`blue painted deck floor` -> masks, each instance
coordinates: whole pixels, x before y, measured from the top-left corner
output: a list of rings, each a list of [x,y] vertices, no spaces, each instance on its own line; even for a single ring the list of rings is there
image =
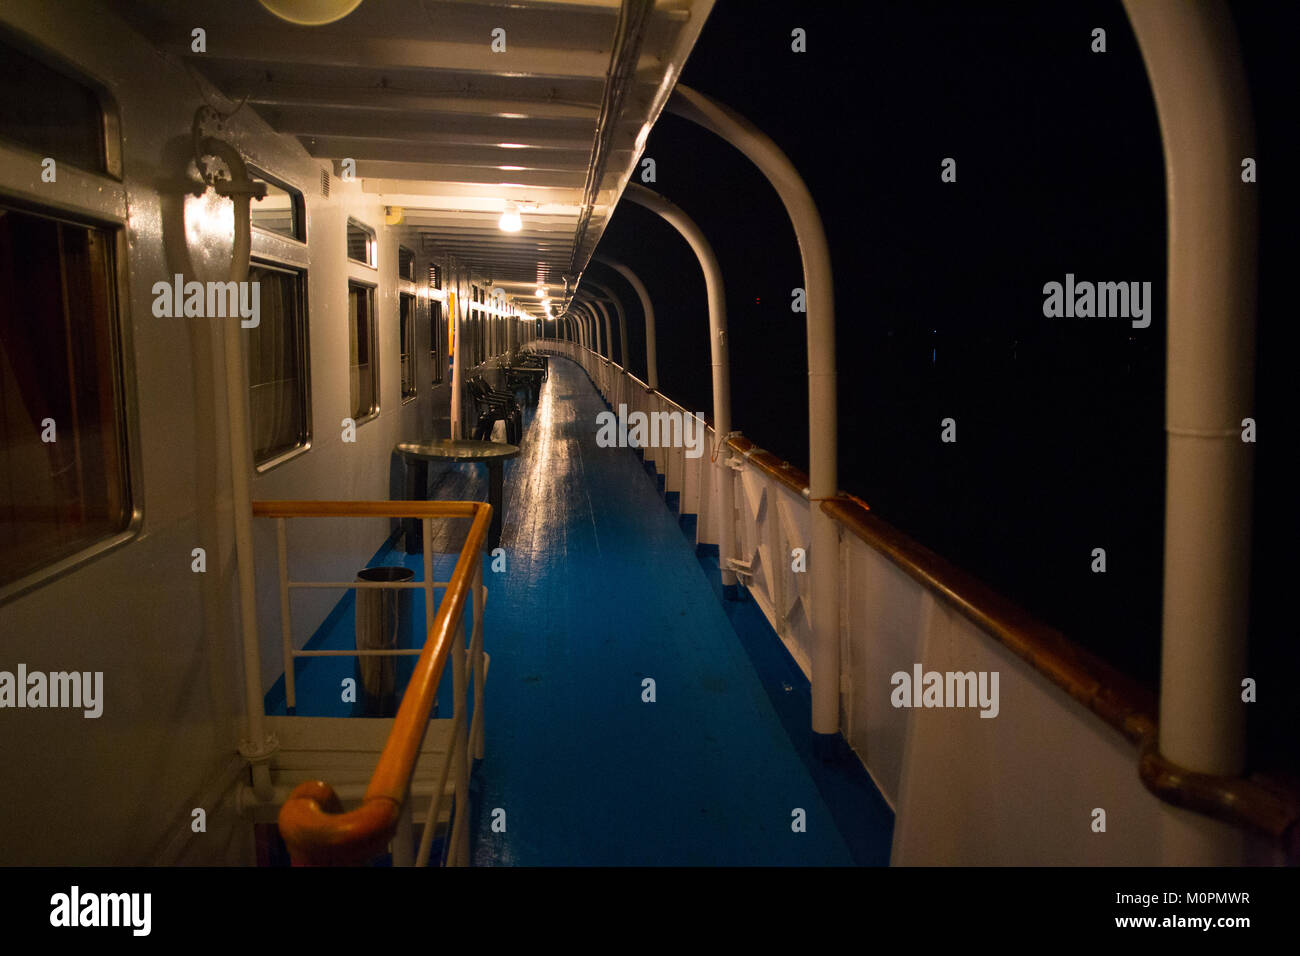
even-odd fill
[[[551,373],[516,460],[507,464],[503,538],[508,567],[501,573],[486,572],[485,646],[491,658],[486,705],[486,757],[474,772],[477,803],[473,856],[477,865],[848,865],[856,859],[830,810],[817,781],[795,743],[702,565],[638,457],[627,449],[596,447],[596,416],[605,406],[581,369],[566,360],[551,358]],[[464,465],[434,479],[431,497],[484,497],[484,481]],[[866,807],[876,851],[870,862],[888,862],[889,810]],[[504,809],[506,832],[492,832],[492,810]],[[655,702],[643,701],[645,679],[654,680]],[[807,816],[804,833],[791,828],[798,810]],[[303,670],[299,685],[316,684]],[[418,569],[419,556],[400,556]],[[348,613],[340,615],[340,630],[351,622]]]

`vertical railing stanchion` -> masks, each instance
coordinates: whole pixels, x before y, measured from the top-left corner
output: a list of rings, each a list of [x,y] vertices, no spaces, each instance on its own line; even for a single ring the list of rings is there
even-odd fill
[[[481,561],[474,585],[474,626],[470,652],[475,679],[474,714],[470,740],[474,759],[482,759],[484,755],[485,718],[483,712],[486,671],[483,649],[484,639],[484,625],[482,620],[485,608],[486,590],[483,584],[482,566]]]
[[[411,794],[409,789],[400,811],[392,844],[392,862],[394,867],[411,867],[414,862],[412,803]]]
[[[434,586],[434,569],[432,539],[432,518],[421,519],[423,546],[425,608],[425,637],[426,641],[432,631],[435,617]]]
[[[455,720],[451,759],[454,763],[455,773],[455,805],[450,838],[448,861],[450,865],[466,865],[467,853],[462,845],[463,839],[468,836],[467,804],[468,800],[468,759],[467,682],[467,641],[473,626],[467,615],[462,617],[462,635],[457,639],[452,650]],[[477,554],[473,558],[481,563],[481,555]]]
[[[296,687],[292,635],[288,569],[286,519],[281,517],[276,519],[276,526],[279,578],[281,630],[283,663],[285,679],[286,711],[291,716],[296,714]]]

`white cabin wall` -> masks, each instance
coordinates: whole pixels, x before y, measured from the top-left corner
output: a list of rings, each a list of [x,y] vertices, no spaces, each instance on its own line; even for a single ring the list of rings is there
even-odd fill
[[[178,183],[186,174],[191,118],[200,101],[193,83],[118,18],[87,2],[55,4],[0,3],[0,22],[83,70],[110,90],[119,107],[128,209],[128,293],[118,305],[132,344],[125,361],[138,393],[127,415],[138,420],[140,471],[134,489],[144,522],[133,540],[0,606],[0,662],[11,671],[20,661],[31,669],[104,671],[104,713],[94,721],[67,710],[6,710],[0,718],[0,762],[5,768],[6,811],[0,816],[0,859],[6,864],[137,864],[181,858],[206,862],[251,862],[249,829],[215,806],[240,771],[235,752],[241,706],[229,558],[230,528],[214,519],[219,499],[228,500],[223,444],[211,440],[216,331],[207,320],[154,318],[151,285],[171,274],[183,247]],[[39,177],[7,155],[0,167],[0,192],[43,200]],[[191,809],[209,808],[206,834],[191,832]],[[207,574],[191,571],[191,549],[207,548]]]
[[[193,78],[120,19],[89,1],[53,4],[0,3],[0,21],[107,87],[118,102],[128,209],[128,299],[119,305],[132,342],[126,364],[136,383],[141,471],[135,489],[144,524],[132,541],[0,607],[0,668],[104,671],[106,705],[98,721],[65,711],[5,710],[0,759],[10,772],[0,834],[6,864],[125,864],[179,861],[251,863],[251,831],[235,814],[229,791],[244,771],[236,752],[243,715],[220,319],[154,318],[152,285],[177,273],[201,280],[223,278],[230,251],[224,236],[207,236],[199,249],[187,244],[183,189],[194,180],[190,122],[203,101]],[[302,191],[306,205],[312,447],[252,480],[254,498],[389,499],[393,444],[430,434],[433,407],[426,304],[415,333],[422,400],[401,404],[396,230],[386,227],[379,199],[332,175],[329,199],[320,194],[321,162],[245,108],[229,121],[226,137],[254,164]],[[349,579],[388,537],[388,520],[300,521],[290,521],[291,572]],[[376,284],[381,413],[356,429],[356,444],[342,442],[341,420],[349,414],[347,277]],[[282,673],[274,524],[254,520],[263,692]],[[0,160],[0,191],[40,201],[39,167],[29,171],[18,150]],[[342,593],[322,592],[295,598],[295,644],[301,647]],[[373,269],[346,260],[345,225],[349,214],[377,230],[378,265]],[[208,808],[208,833],[193,834],[189,817],[194,807]],[[208,573],[191,572],[192,548],[206,548]],[[208,87],[208,96],[219,107],[227,102]]]

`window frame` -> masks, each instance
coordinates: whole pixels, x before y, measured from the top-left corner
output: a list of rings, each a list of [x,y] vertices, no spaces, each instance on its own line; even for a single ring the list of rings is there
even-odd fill
[[[349,216],[346,221],[345,230],[345,258],[347,262],[363,266],[374,270],[378,270],[378,241],[376,229],[353,217]],[[347,245],[347,229],[355,226],[367,235],[366,250],[367,260],[355,259],[348,254]]]
[[[398,290],[398,326],[399,364],[401,368],[399,387],[400,403],[404,405],[418,398],[418,364],[416,346],[416,313],[418,298],[413,291]],[[402,302],[409,299],[409,309],[406,319],[402,315]],[[406,378],[406,359],[409,355],[411,377],[409,383]],[[406,354],[402,353],[402,341],[404,337],[407,344]]]
[[[369,338],[371,350],[372,380],[372,403],[370,411],[361,417],[354,417],[356,411],[352,407],[350,387],[351,364],[349,359],[348,367],[349,375],[349,400],[347,417],[351,418],[357,427],[377,418],[381,410],[381,390],[379,344],[377,312],[378,292],[377,284],[352,277],[347,278],[347,291],[349,300],[354,287],[365,291],[369,304]],[[348,337],[349,347],[352,340],[353,332],[351,325],[349,305],[349,322]]]
[[[108,371],[113,381],[113,403],[120,426],[118,438],[122,467],[123,526],[63,557],[44,563],[18,578],[0,586],[0,605],[55,581],[106,554],[122,547],[136,538],[142,529],[144,516],[141,447],[136,382],[133,363],[128,360],[134,354],[131,335],[129,285],[126,262],[128,250],[126,217],[107,217],[79,210],[69,211],[66,204],[52,205],[48,201],[38,202],[20,194],[7,179],[0,178],[0,203],[25,213],[79,227],[104,230],[109,241],[107,279],[111,293],[108,343],[112,365]]]
[[[252,212],[258,200],[254,199],[250,204],[250,226],[254,231],[306,246],[308,233],[307,206],[303,191],[284,180],[268,172],[262,167],[254,163],[246,162],[246,167],[251,178],[267,182],[288,193],[293,203],[295,227],[301,236],[290,236],[283,233],[261,227],[251,221]]]
[[[416,257],[414,251],[408,247],[399,243],[397,249],[396,262],[398,279],[404,282],[414,283],[415,279],[416,269],[415,265]],[[402,262],[404,254],[408,257],[409,265],[409,274],[402,272]]]
[[[84,71],[73,61],[19,33],[4,23],[0,23],[0,44],[11,46],[56,72],[83,86],[94,95],[99,104],[100,118],[98,134],[103,169],[90,169],[60,157],[53,157],[60,168],[66,167],[84,175],[99,179],[107,178],[121,184],[124,178],[122,156],[120,109],[108,85]],[[0,147],[30,156],[39,154],[19,141],[0,136]],[[8,183],[0,182],[0,188],[8,187]]]
[[[60,171],[56,181],[48,184],[25,171],[39,169],[43,157],[18,141],[0,139],[0,201],[16,209],[76,225],[108,230],[111,236],[108,281],[111,291],[114,398],[121,422],[125,527],[75,552],[35,568],[31,572],[0,586],[0,606],[54,582],[131,543],[142,531],[145,514],[145,492],[141,436],[130,288],[127,193],[123,185],[120,111],[106,84],[64,58],[0,24],[0,39],[89,88],[99,99],[101,115],[100,132],[105,171],[88,170],[55,156]]]
[[[250,446],[249,455],[254,464],[255,474],[261,475],[309,451],[312,446],[313,434],[310,331],[310,305],[308,289],[308,272],[305,265],[254,252],[250,257],[250,265],[295,275],[300,285],[301,314],[298,318],[300,333],[298,348],[301,365],[303,387],[302,394],[303,428],[301,442],[292,448],[286,449],[259,463],[256,458],[256,450]],[[244,342],[244,364],[246,388],[251,391],[251,384],[248,380],[250,360],[247,338]],[[282,234],[267,231],[268,235],[291,241]],[[251,405],[250,401],[250,427],[251,423]]]
[[[430,330],[430,353],[433,375],[430,387],[443,384],[445,376],[444,371],[445,359],[441,357],[445,354],[445,335],[443,329],[446,311],[445,292],[442,291],[441,270],[436,264],[429,264],[430,272],[428,282],[428,295]]]

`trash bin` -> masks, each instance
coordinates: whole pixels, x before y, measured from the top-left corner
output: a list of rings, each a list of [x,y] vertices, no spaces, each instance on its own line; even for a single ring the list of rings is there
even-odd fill
[[[356,649],[361,650],[410,648],[410,629],[412,588],[377,589],[379,588],[356,589]],[[358,691],[356,712],[359,716],[376,717],[395,717],[397,705],[396,689],[399,656],[366,656],[355,658]],[[408,582],[414,580],[414,571],[408,568],[388,566],[362,569],[357,575],[357,580],[375,583]]]

